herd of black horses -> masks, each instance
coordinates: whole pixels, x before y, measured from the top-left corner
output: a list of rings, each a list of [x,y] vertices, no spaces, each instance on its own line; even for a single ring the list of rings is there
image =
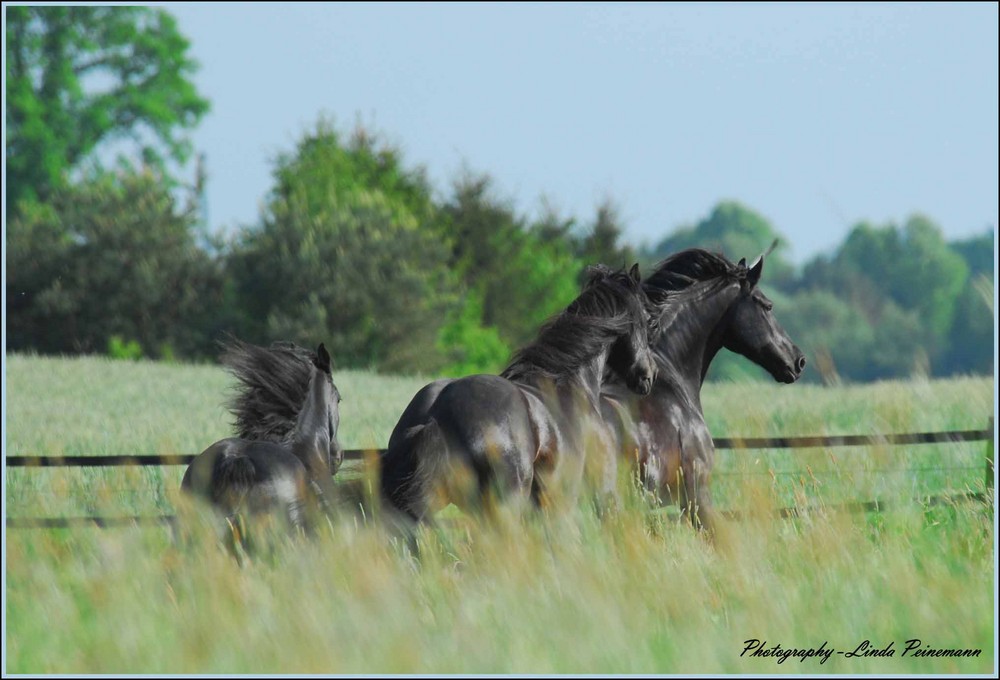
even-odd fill
[[[332,482],[344,458],[337,437],[340,395],[332,379],[330,354],[322,343],[315,352],[284,341],[265,348],[232,339],[224,345],[223,362],[239,381],[232,407],[237,436],[214,443],[193,461],[183,477],[182,489],[207,500],[231,522],[261,513],[284,514],[292,526],[308,532],[315,519],[374,501],[385,516],[410,527],[433,521],[434,513],[451,503],[468,512],[481,513],[502,504],[523,503],[537,508],[564,507],[590,495],[600,509],[616,502],[619,467],[626,464],[659,503],[677,503],[695,527],[712,532],[714,516],[710,487],[715,448],[703,414],[699,393],[711,361],[722,347],[738,353],[767,370],[779,382],[792,383],[800,377],[807,361],[772,314],[772,303],[758,288],[766,253],[750,266],[702,249],[689,249],[668,257],[643,281],[636,265],[628,271],[593,265],[578,297],[540,329],[535,340],[518,351],[501,374],[437,380],[423,387],[406,407],[378,459],[377,487],[366,495],[350,484]]]

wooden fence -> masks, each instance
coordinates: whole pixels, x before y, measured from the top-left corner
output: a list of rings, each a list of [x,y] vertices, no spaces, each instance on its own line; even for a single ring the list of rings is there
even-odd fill
[[[987,441],[984,471],[985,491],[933,496],[914,500],[932,505],[967,499],[989,501],[994,487],[994,436],[995,419],[991,417],[986,428],[981,430],[892,434],[790,437],[770,438],[746,438],[734,437],[713,439],[716,449],[797,449],[823,447],[909,445]],[[75,467],[109,467],[187,465],[194,459],[193,455],[178,455],[94,456],[90,455],[66,456],[10,456],[5,458],[6,468]],[[171,515],[137,517],[72,517],[50,518],[22,517],[6,518],[6,528],[62,528],[80,526],[116,527],[142,523],[172,523],[176,518]],[[848,503],[833,507],[852,512],[866,512],[884,510],[889,504],[884,501],[873,500]],[[378,449],[351,449],[344,452],[344,460],[362,460],[366,453],[380,453]],[[800,516],[811,509],[802,507],[791,507],[778,510],[778,516],[787,518]],[[727,511],[723,515],[738,519],[741,514],[736,511]]]

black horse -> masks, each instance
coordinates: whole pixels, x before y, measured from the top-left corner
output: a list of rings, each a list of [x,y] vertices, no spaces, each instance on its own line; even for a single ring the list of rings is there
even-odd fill
[[[772,303],[758,288],[764,260],[763,254],[749,269],[743,259],[735,265],[723,256],[700,249],[690,249],[678,253],[661,262],[643,284],[649,299],[658,308],[659,336],[652,341],[658,376],[649,395],[639,399],[609,379],[602,396],[602,410],[617,439],[619,450],[635,465],[646,488],[657,493],[661,501],[676,500],[695,526],[711,530],[714,521],[709,479],[714,465],[714,444],[703,415],[699,392],[710,364],[721,347],[739,353],[767,370],[780,383],[796,382],[806,365],[805,357],[780,326],[772,313]]]
[[[236,418],[237,436],[216,442],[195,458],[186,470],[181,487],[184,491],[206,499],[226,516],[233,528],[245,514],[282,510],[293,528],[309,529],[309,509],[316,506],[329,513],[331,506],[333,476],[342,462],[343,454],[336,437],[339,421],[339,393],[332,379],[330,355],[322,343],[315,353],[290,343],[275,343],[268,349],[233,340],[224,346],[223,362],[240,382],[239,391],[230,408]]]
[[[549,504],[559,493],[576,498],[587,468],[598,491],[614,492],[616,457],[600,413],[599,394],[606,365],[624,377],[629,389],[648,394],[656,374],[648,342],[648,329],[651,321],[636,265],[628,273],[601,266],[590,269],[588,282],[577,299],[541,329],[535,341],[518,352],[500,376],[480,375],[434,381],[419,391],[402,414],[380,459],[382,497],[411,520],[422,522],[450,502],[465,510],[490,508],[492,500],[529,497],[538,505]]]

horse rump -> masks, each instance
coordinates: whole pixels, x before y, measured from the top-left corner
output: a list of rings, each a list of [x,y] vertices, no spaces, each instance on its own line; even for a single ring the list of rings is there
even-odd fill
[[[237,454],[233,455],[222,455],[216,458],[212,474],[212,481],[209,499],[215,504],[228,509],[235,509],[241,505],[256,482],[257,474],[256,468],[250,457],[245,455]]]

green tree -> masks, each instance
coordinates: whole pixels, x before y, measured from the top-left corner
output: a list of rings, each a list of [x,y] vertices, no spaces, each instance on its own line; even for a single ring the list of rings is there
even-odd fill
[[[454,310],[441,330],[439,341],[439,347],[447,362],[441,373],[450,376],[463,376],[481,373],[500,373],[511,354],[509,346],[502,340],[496,327],[482,325],[482,301],[477,291],[467,291],[463,305]]]
[[[824,287],[859,308],[872,323],[880,321],[887,302],[892,302],[904,312],[912,312],[920,320],[915,331],[932,363],[944,350],[953,321],[959,296],[968,280],[968,267],[961,256],[947,247],[939,228],[927,218],[918,215],[910,218],[901,229],[892,223],[878,228],[866,223],[858,224],[832,258],[818,258],[804,267],[803,284],[811,288]]]
[[[195,243],[195,217],[190,209],[181,207],[155,169],[141,171],[97,172],[72,186],[55,191],[48,204],[27,204],[25,212],[7,223],[7,277],[8,347],[17,350],[32,349],[43,352],[105,352],[114,336],[121,342],[138,342],[145,356],[196,356],[211,353],[212,328],[224,319],[222,271]]]
[[[779,242],[767,259],[767,281],[770,286],[782,289],[789,289],[794,279],[794,267],[786,260],[787,240],[781,236],[764,217],[735,201],[726,201],[718,204],[709,216],[692,227],[680,227],[653,248],[648,258],[658,261],[674,253],[688,248],[697,247],[721,253],[733,261],[745,258],[750,261],[769,248],[776,238]]]
[[[209,106],[189,80],[197,65],[187,56],[188,42],[178,31],[174,19],[163,9],[119,6],[104,7],[6,6],[6,156],[7,214],[9,218],[24,199],[44,200],[65,184],[68,172],[90,157],[101,142],[131,138],[140,146],[146,164],[157,164],[165,155],[181,163],[187,158],[191,145],[181,132],[195,126]]]
[[[570,243],[573,239],[573,231],[576,225],[576,219],[572,217],[565,217],[561,215],[559,210],[547,199],[543,199],[541,214],[537,221],[531,225],[530,231],[544,243]]]
[[[995,317],[987,300],[981,292],[985,289],[992,290],[992,277],[980,272],[975,278],[970,279],[959,295],[955,305],[955,313],[946,349],[941,360],[940,372],[946,374],[964,374],[973,373],[988,374],[993,372],[993,358]]]
[[[303,136],[292,153],[279,154],[276,164],[273,197],[287,197],[293,194],[303,203],[301,207],[308,212],[320,211],[328,206],[332,194],[338,199],[370,191],[378,192],[388,199],[394,213],[414,218],[425,228],[434,228],[436,208],[432,198],[432,191],[423,168],[406,168],[399,150],[386,142],[381,135],[358,126],[347,139],[343,139],[330,118],[321,115],[313,132]],[[315,183],[302,183],[305,175],[316,179]]]
[[[586,265],[602,263],[615,268],[624,266],[629,268],[637,259],[636,251],[629,245],[621,242],[623,231],[620,221],[620,210],[610,199],[599,204],[594,221],[587,232],[579,240],[577,247],[577,255]]]
[[[388,153],[369,143],[344,145],[328,122],[322,122],[299,141],[294,153],[279,157],[274,173],[276,183],[259,226],[244,230],[229,261],[244,318],[244,334],[260,341],[287,339],[309,344],[323,340],[333,348],[338,365],[350,367],[376,367],[387,371],[438,370],[444,361],[437,343],[444,320],[458,303],[455,282],[447,267],[449,251],[433,225],[422,221],[418,213],[431,215],[433,206],[428,195],[421,196],[418,184],[399,169],[399,154]]]
[[[984,297],[983,290],[992,290],[994,283],[995,230],[991,228],[981,235],[963,240],[949,243],[949,247],[962,257],[969,269],[970,276],[958,298],[947,345],[947,349],[942,361],[942,368],[944,373],[993,373],[993,342],[995,319],[993,310],[987,299],[992,300],[992,295]]]
[[[980,274],[986,274],[992,281],[994,269],[994,254],[996,250],[995,229],[990,227],[983,234],[966,239],[948,243],[949,248],[961,256],[969,268],[970,276],[974,277]]]
[[[487,175],[475,176],[467,174],[455,182],[453,196],[442,208],[443,225],[452,246],[451,264],[467,291],[472,291],[482,302],[481,327],[496,328],[506,345],[515,348],[532,339],[543,322],[570,302],[578,293],[577,276],[583,265],[574,257],[569,243],[561,238],[543,238],[537,229],[528,229],[523,218],[515,214],[514,209],[493,195],[491,178]]]

